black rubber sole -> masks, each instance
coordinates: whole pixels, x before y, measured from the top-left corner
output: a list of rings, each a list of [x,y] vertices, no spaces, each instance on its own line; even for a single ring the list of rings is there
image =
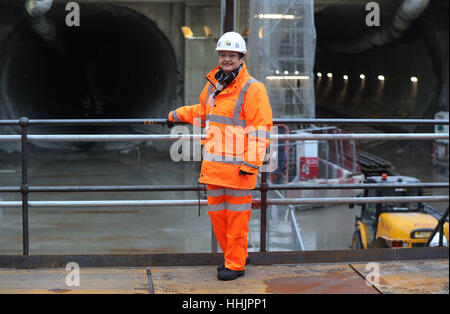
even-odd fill
[[[218,272],[222,271],[225,267],[225,266],[226,265],[222,264],[218,266],[217,265],[217,270]],[[244,265],[248,265],[250,262],[250,260],[247,256],[246,260],[246,264]]]
[[[223,275],[221,276],[222,273],[220,271],[218,274],[218,279],[222,281],[230,281],[238,278],[239,277],[243,276],[245,274],[245,270],[241,270],[243,271],[234,271],[234,274],[227,276]]]

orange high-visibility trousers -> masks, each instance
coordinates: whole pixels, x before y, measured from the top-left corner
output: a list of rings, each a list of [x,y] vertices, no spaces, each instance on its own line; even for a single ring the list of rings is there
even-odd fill
[[[214,232],[218,241],[220,247],[224,253],[225,265],[226,268],[237,271],[245,269],[245,261],[248,256],[247,247],[247,238],[249,230],[249,222],[251,215],[251,207],[252,199],[251,190],[233,189],[227,188],[220,186],[207,184],[208,212],[210,216]]]

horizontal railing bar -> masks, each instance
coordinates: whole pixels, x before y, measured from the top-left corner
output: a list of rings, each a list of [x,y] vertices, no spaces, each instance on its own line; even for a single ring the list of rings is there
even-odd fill
[[[147,192],[156,191],[206,191],[206,187],[203,185],[179,185],[142,185],[138,186],[28,186],[28,192],[116,192],[125,191],[136,192],[143,191]],[[448,182],[432,182],[428,183],[414,183],[404,184],[400,183],[390,184],[385,183],[377,184],[292,184],[270,185],[265,189],[270,190],[316,190],[339,189],[348,189],[393,188],[449,188],[450,186]],[[21,190],[20,186],[0,186],[0,192],[20,192]],[[258,184],[253,190],[261,190],[262,188]]]
[[[375,125],[386,124],[423,124],[440,125],[449,124],[449,120],[439,119],[331,119],[306,119],[284,118],[277,119],[273,119],[273,124],[371,124]],[[132,124],[155,125],[161,125],[169,123],[167,119],[28,119],[26,123],[29,125],[128,125]],[[20,125],[20,119],[16,119],[14,120],[0,120],[0,125]]]
[[[28,201],[29,207],[99,207],[131,206],[193,206],[204,205],[208,205],[206,200],[184,200],[113,200],[90,200],[88,201]],[[0,207],[20,207],[23,203],[20,201],[0,201]]]
[[[307,204],[344,204],[367,203],[381,203],[424,202],[449,202],[449,196],[407,196],[403,197],[351,197],[329,198],[297,198],[275,199],[267,199],[267,205],[284,205]],[[28,201],[29,207],[71,207],[73,206],[80,207],[138,206],[190,206],[207,205],[207,200],[120,200],[90,200],[88,201]],[[22,206],[22,201],[0,201],[0,207],[18,207]],[[255,203],[259,202],[259,199],[255,199]]]
[[[28,119],[26,123],[29,125],[54,125],[52,126],[61,125],[67,126],[74,125],[131,125],[135,124],[150,125],[160,125],[169,123],[167,119]],[[0,120],[0,125],[20,125],[20,120]]]
[[[21,190],[20,186],[2,186],[4,187],[0,187],[0,193],[14,193],[21,192]]]
[[[194,140],[200,141],[206,139],[206,135],[195,134],[175,135],[165,134],[161,135],[147,134],[111,134],[105,135],[99,134],[95,135],[89,134],[90,135],[83,134],[71,135],[67,134],[63,135],[35,135],[29,134],[26,139],[32,142],[35,141],[105,141],[152,141],[185,140],[189,141]],[[305,134],[293,134],[275,135],[273,134],[269,137],[273,140],[349,140],[422,140],[449,139],[449,133],[409,133],[381,134],[374,133],[362,134]],[[21,141],[21,135],[0,135],[0,141]]]
[[[317,204],[349,204],[378,203],[392,203],[415,202],[449,202],[449,196],[416,196],[414,197],[351,197],[329,198],[297,198],[275,199],[268,200],[268,205],[284,205]]]
[[[308,190],[312,189],[316,190],[339,189],[362,189],[381,188],[385,189],[392,188],[446,188],[450,187],[449,182],[433,182],[429,183],[412,183],[404,184],[400,183],[390,184],[385,183],[377,184],[373,183],[361,184],[302,184],[298,185],[298,184],[293,185],[289,184],[279,185],[269,185],[268,190]]]
[[[438,125],[449,124],[449,120],[439,119],[295,119],[287,118],[285,119],[274,119],[273,122],[275,124],[372,124],[376,125],[385,124],[434,124]]]

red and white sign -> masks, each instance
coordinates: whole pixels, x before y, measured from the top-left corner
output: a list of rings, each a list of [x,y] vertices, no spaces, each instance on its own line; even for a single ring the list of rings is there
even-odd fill
[[[309,180],[310,179],[314,179],[318,178],[318,158],[312,157],[300,157],[300,168],[299,177],[301,181]]]
[[[308,140],[304,141],[297,141],[297,148],[298,168],[297,166],[300,181],[310,180],[318,178],[319,169],[318,152],[318,142],[314,140]]]

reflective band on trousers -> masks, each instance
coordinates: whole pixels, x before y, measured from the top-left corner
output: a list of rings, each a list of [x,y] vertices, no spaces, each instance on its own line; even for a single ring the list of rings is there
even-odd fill
[[[213,197],[223,196],[226,195],[235,197],[250,196],[252,195],[252,191],[250,190],[231,189],[225,188],[221,188],[223,189],[213,190],[207,190],[207,195]]]
[[[226,202],[222,202],[222,203],[215,205],[208,205],[208,211],[217,211],[226,209],[232,211],[240,211],[251,210],[251,203],[235,204],[231,204]]]
[[[216,190],[207,189],[207,197],[219,197],[227,195],[233,197],[247,197],[252,195],[252,190],[231,189],[225,188],[221,188]],[[208,204],[208,211],[218,211],[226,209],[232,211],[240,211],[251,210],[251,202],[249,203],[234,204],[224,201],[218,204]]]

